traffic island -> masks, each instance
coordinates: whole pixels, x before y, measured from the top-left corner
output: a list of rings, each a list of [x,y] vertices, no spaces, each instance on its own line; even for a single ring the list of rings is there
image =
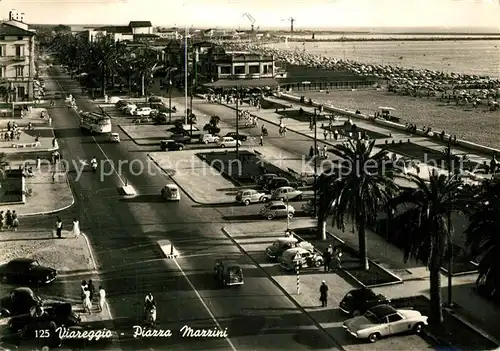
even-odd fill
[[[221,152],[205,152],[196,154],[198,157],[211,167],[216,169],[223,176],[237,186],[255,186],[257,178],[261,175],[267,173],[271,173],[286,178],[292,183],[297,180],[289,173],[276,166],[266,162],[262,154],[245,150],[240,150],[238,158],[235,150],[227,151]]]
[[[331,126],[325,125],[320,128],[323,130],[321,133],[325,133],[323,131],[331,132],[333,133],[336,129],[339,133],[339,135],[343,135],[345,136],[350,134],[351,132],[353,136],[358,137],[359,135],[363,136],[367,136],[369,140],[380,139],[388,139],[392,136],[385,134],[368,129],[365,129],[357,126],[355,129],[350,125],[342,125],[336,125]]]
[[[340,271],[357,284],[363,287],[367,287],[371,288],[402,283],[402,279],[382,266],[369,259],[369,269],[367,270],[360,266],[360,261],[358,251],[346,244],[343,240],[328,232],[328,241],[318,240],[317,235],[317,228],[313,227],[306,227],[293,229],[293,233],[298,238],[310,242],[322,254],[329,245],[340,248],[342,253],[341,267]]]
[[[443,311],[444,323],[438,327],[429,326],[423,330],[422,337],[429,339],[429,343],[446,349],[471,350],[491,350],[496,349],[500,346],[494,341],[476,330],[471,326],[465,323],[451,310],[445,309]],[[393,299],[391,301],[391,305],[399,309],[403,309],[407,308],[417,310],[426,316],[430,316],[430,301],[424,294],[415,296]]]
[[[283,118],[289,118],[294,119],[300,122],[307,122],[309,123],[314,120],[314,113],[309,112],[302,109],[295,109],[291,110],[277,110],[279,111],[275,112]],[[316,117],[316,121],[328,121],[330,117],[323,114],[317,114]]]
[[[260,100],[260,105],[262,109],[276,110],[276,109],[280,110],[284,110],[288,108],[292,108],[292,105],[290,105],[279,103],[265,99],[266,98],[264,98]]]
[[[124,125],[120,124],[119,127],[132,141],[138,145],[144,146],[151,145],[157,145],[159,150],[161,141],[169,138],[173,133],[168,130],[170,126],[166,125],[158,126],[159,125],[143,124],[139,125],[135,124],[131,125]]]

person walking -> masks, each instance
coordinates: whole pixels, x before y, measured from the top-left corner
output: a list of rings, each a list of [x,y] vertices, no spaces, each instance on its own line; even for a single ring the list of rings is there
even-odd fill
[[[6,215],[6,225],[7,229],[11,229],[11,228],[13,224],[12,214],[10,210],[7,210]]]
[[[103,286],[99,286],[98,297],[99,311],[102,312],[104,307],[104,305],[106,301],[106,291],[101,287]]]
[[[84,294],[83,307],[84,311],[88,311],[89,314],[91,314],[91,310],[92,304],[90,298],[90,292],[88,288],[88,287],[84,289]]]
[[[325,142],[326,141],[328,136],[328,132],[325,128],[323,133],[324,137]]]
[[[92,302],[94,300],[95,292],[95,286],[94,286],[92,281],[91,278],[88,282],[88,289],[90,293],[90,301]]]
[[[37,157],[36,162],[36,169],[39,170],[41,165],[41,161],[40,157]]]
[[[328,301],[328,287],[325,280],[323,280],[320,287],[319,292],[320,290],[320,300],[322,304],[322,307],[327,307]]]
[[[61,219],[59,218],[61,217],[57,217],[56,224],[56,234],[58,238],[62,238],[62,230],[63,224]]]
[[[74,218],[73,223],[73,232],[74,236],[78,237],[80,235],[80,231],[79,222],[76,218]]]
[[[341,269],[342,268],[341,259],[343,254],[340,247],[336,247],[333,252],[333,259],[335,264],[335,268],[337,269]]]
[[[312,158],[314,157],[314,148],[312,145],[309,150],[309,157]]]
[[[324,158],[328,158],[328,148],[326,144],[323,146],[323,156]]]
[[[260,140],[259,145],[262,146],[263,146],[263,134],[260,135]]]
[[[0,231],[3,231],[4,223],[4,211],[0,211]]]
[[[81,299],[83,304],[83,301],[85,297],[84,290],[85,292],[85,290],[88,286],[87,282],[84,279],[81,283],[80,290],[81,288]]]
[[[15,210],[13,210],[12,215],[12,226],[15,232],[16,230],[17,232],[19,225],[19,223],[18,216]]]
[[[325,273],[330,271],[330,266],[332,257],[330,252],[328,248],[326,249],[325,250],[323,254],[324,268]]]

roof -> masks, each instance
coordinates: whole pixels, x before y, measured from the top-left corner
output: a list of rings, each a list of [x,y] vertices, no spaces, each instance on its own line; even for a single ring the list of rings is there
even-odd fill
[[[348,293],[350,293],[354,296],[359,297],[373,298],[377,296],[378,295],[374,293],[373,290],[366,288],[362,288],[358,289],[352,290]]]
[[[371,312],[380,319],[382,319],[397,312],[397,310],[393,307],[389,305],[385,304],[386,305],[379,305],[374,307],[370,309],[370,313]]]
[[[112,26],[114,27],[109,27],[108,31],[112,33],[127,34],[132,34],[132,31],[130,27],[126,26]]]
[[[207,83],[203,85],[211,88],[243,88],[268,87],[276,87],[279,85],[277,80],[273,78],[260,78],[258,79],[237,79],[233,80],[229,79],[221,79],[217,81],[212,83]]]
[[[229,54],[216,58],[215,62],[253,62],[270,61],[274,61],[274,60],[273,56],[267,55],[250,54],[242,53],[240,54]]]
[[[137,28],[152,27],[152,23],[149,21],[130,21],[129,23],[129,27],[133,28]]]
[[[36,35],[34,32],[28,31],[13,25],[5,23],[2,23],[0,29],[0,35],[3,36],[32,36]]]

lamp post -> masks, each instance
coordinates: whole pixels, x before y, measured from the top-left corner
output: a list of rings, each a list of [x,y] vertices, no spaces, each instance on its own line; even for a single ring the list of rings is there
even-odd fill
[[[193,78],[193,82],[190,88],[190,106],[189,110],[190,116],[189,114],[190,130],[190,135],[192,138],[193,126],[193,122],[192,117],[194,113],[193,112],[193,93],[194,83],[195,83]]]
[[[451,236],[451,232],[449,232],[448,238],[448,243],[449,257],[447,270],[448,270],[447,288],[448,300],[448,307],[453,307],[452,296],[452,282],[453,278],[452,274],[453,264],[453,244]],[[450,180],[452,176],[452,160],[451,155],[451,139],[448,139],[447,154],[446,154],[448,166],[448,176]],[[448,214],[447,223],[448,227],[448,231],[452,230],[451,229],[451,210]]]
[[[239,161],[239,97],[240,97],[238,92],[237,90],[236,99],[236,156]]]
[[[318,155],[316,154],[317,152],[317,122],[316,124],[317,118],[317,110],[318,109],[314,108],[314,115],[313,119],[314,129],[314,191],[313,210],[313,214],[314,218],[316,218],[317,212],[317,159]]]
[[[189,123],[188,122],[188,46],[187,48],[188,42],[188,29],[186,24],[185,28],[184,41],[184,77],[185,99],[185,124]]]
[[[172,82],[169,78],[168,86],[169,84],[169,124],[171,124],[172,112],[172,108],[171,104],[172,98]]]
[[[287,194],[286,201],[287,211],[286,232],[284,233],[289,233],[289,227],[290,219],[288,214],[289,202],[289,197]]]

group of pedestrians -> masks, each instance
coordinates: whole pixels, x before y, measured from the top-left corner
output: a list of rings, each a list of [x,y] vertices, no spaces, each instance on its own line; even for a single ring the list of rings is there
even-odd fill
[[[58,216],[57,215],[55,224],[56,234],[57,238],[62,238],[63,223],[60,217]],[[77,237],[81,234],[80,229],[79,221],[75,218],[73,220],[73,225],[72,232],[75,237]]]
[[[329,272],[333,270],[337,270],[341,268],[342,251],[339,246],[334,248],[330,244],[325,250],[323,254],[324,266],[324,271]],[[327,307],[328,303],[328,287],[324,279],[321,284],[319,289],[320,297],[319,299],[323,307]]]
[[[83,307],[83,311],[91,314],[92,310],[93,303],[97,297],[98,311],[98,312],[102,312],[106,301],[106,292],[100,284],[97,292],[97,296],[96,296],[96,290],[92,280],[91,279],[87,281],[83,280],[80,287],[81,291],[81,298]]]
[[[7,210],[4,216],[4,211],[0,211],[0,230],[3,231],[4,229],[17,231],[19,227],[19,221],[18,216],[15,210],[11,211]]]
[[[328,148],[326,144],[321,149],[319,145],[317,145],[315,149],[314,146],[311,146],[309,150],[309,158],[318,157],[324,158],[328,158]]]

